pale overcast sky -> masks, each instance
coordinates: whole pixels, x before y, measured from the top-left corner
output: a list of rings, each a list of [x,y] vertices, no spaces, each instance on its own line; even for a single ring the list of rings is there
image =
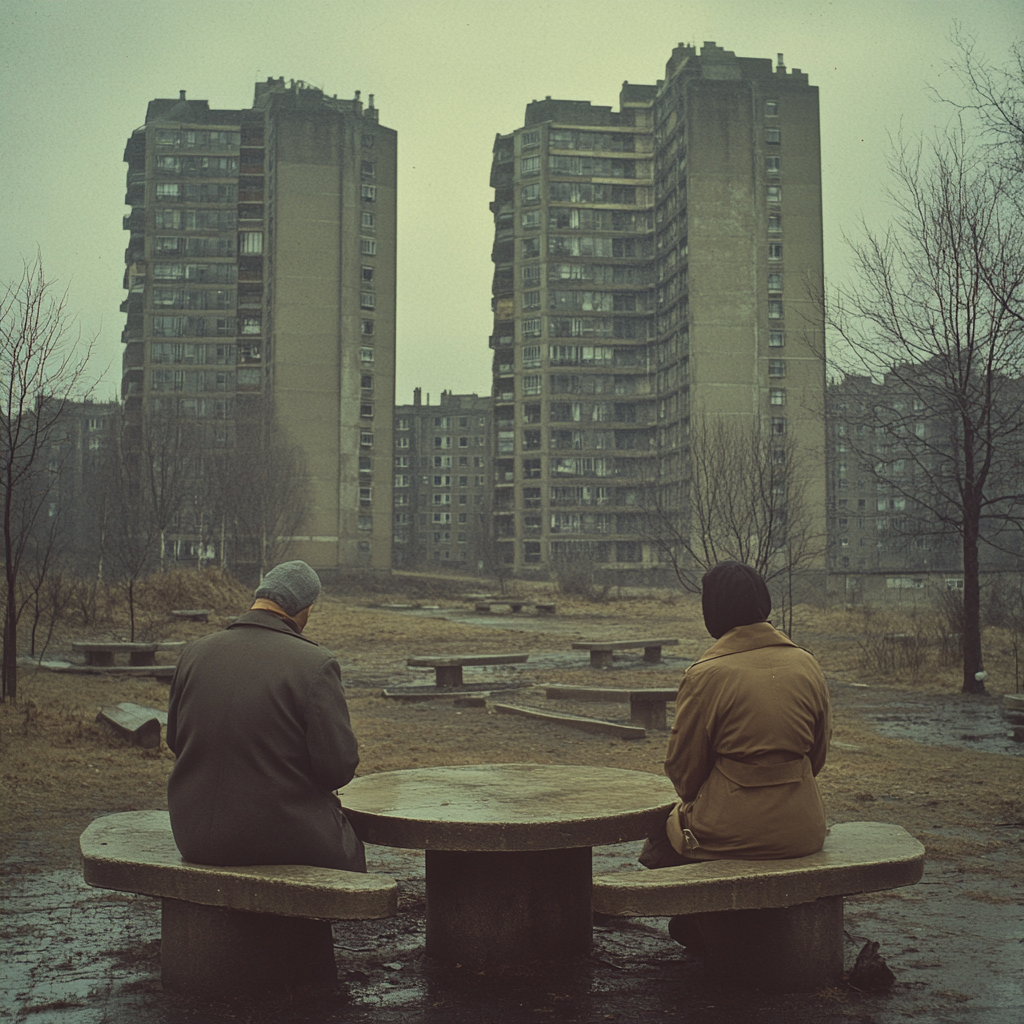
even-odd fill
[[[946,66],[955,54],[948,37],[956,20],[988,58],[1004,60],[1010,40],[1024,36],[1024,0],[776,0],[769,2],[658,0],[226,0],[0,0],[0,280],[8,283],[39,248],[48,275],[67,288],[84,335],[96,335],[101,367],[109,365],[99,397],[113,396],[119,382],[125,195],[124,141],[143,122],[148,100],[186,94],[221,108],[248,107],[255,81],[278,76],[303,80],[339,97],[373,93],[382,123],[397,130],[399,142],[398,335],[397,402],[409,402],[415,385],[436,399],[442,389],[488,394],[492,225],[488,181],[493,138],[522,125],[526,103],[546,96],[617,106],[621,82],[655,83],[676,44],[712,41],[745,57],[784,58],[787,67],[805,70],[821,98],[826,275],[836,280],[846,272],[841,234],[855,232],[859,215],[881,219],[887,132],[922,132],[948,121],[950,110],[934,102],[927,86],[954,95],[957,82]]]

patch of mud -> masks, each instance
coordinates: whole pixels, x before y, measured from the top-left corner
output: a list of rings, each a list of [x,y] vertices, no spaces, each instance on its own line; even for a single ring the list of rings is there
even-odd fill
[[[985,752],[1015,756],[1024,755],[1024,744],[1015,742],[1003,714],[1000,700],[994,697],[957,694],[920,694],[874,686],[867,687],[831,682],[830,689],[834,704],[850,708],[863,718],[872,723],[879,734],[887,737],[912,740],[928,745],[944,745]]]

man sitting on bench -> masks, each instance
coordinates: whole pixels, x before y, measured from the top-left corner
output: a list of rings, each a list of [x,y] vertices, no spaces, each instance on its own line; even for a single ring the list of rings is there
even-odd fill
[[[681,799],[667,819],[665,832],[648,839],[640,858],[642,864],[654,868],[712,859],[766,860],[807,856],[821,849],[826,835],[825,813],[816,777],[825,762],[832,728],[827,686],[817,661],[767,622],[772,603],[764,580],[752,567],[730,560],[716,565],[702,579],[702,606],[706,627],[716,642],[685,672],[676,701],[676,711],[664,767]],[[670,934],[684,945],[700,945],[694,919],[676,917],[670,923]]]
[[[273,568],[258,587],[251,610],[225,629],[195,641],[182,652],[171,684],[166,741],[178,757],[168,783],[168,806],[175,842],[185,861],[216,865],[297,864],[365,872],[364,849],[332,792],[352,780],[359,760],[336,657],[301,635],[322,586],[316,572],[303,561],[290,561]]]

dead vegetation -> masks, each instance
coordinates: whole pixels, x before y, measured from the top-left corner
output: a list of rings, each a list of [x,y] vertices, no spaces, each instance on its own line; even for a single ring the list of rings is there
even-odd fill
[[[557,595],[558,616],[512,628],[401,614],[379,608],[381,592],[354,594],[325,596],[314,610],[307,632],[340,656],[362,754],[361,773],[443,764],[520,761],[604,765],[661,773],[666,735],[651,732],[645,740],[623,741],[492,713],[487,708],[454,708],[451,703],[400,705],[379,696],[383,684],[413,678],[404,661],[410,654],[476,652],[566,652],[572,639],[643,632],[681,638],[680,646],[666,651],[668,664],[697,656],[709,645],[697,599],[678,595],[616,595],[604,602]],[[7,871],[75,862],[78,835],[94,816],[112,811],[163,807],[173,757],[166,746],[147,752],[111,738],[94,720],[101,704],[126,701],[166,708],[167,685],[142,678],[64,675],[38,669],[24,669],[19,702],[0,705],[0,816]],[[902,824],[925,842],[931,857],[951,861],[966,871],[1019,875],[1018,834],[1023,817],[1020,759],[884,737],[837,700],[833,751],[821,778],[831,820],[885,820]],[[929,693],[957,694],[956,665],[944,667],[936,645],[923,648],[926,668],[912,671],[863,664],[864,637],[914,631],[914,619],[890,613],[836,612],[800,606],[794,620],[795,640],[815,652],[830,679]],[[140,590],[152,637],[162,639],[195,637],[220,628],[249,605],[250,592],[213,570],[147,579]],[[521,666],[537,684],[670,685],[678,678],[672,671],[617,668],[613,677],[587,669],[583,654],[579,668],[551,670]],[[456,606],[456,590],[474,589],[478,581],[438,584],[406,575],[387,601]],[[1007,631],[994,626],[986,630],[991,692],[1014,688]],[[209,625],[171,621],[170,609],[205,606],[215,612]],[[62,625],[57,646],[96,633],[96,626],[73,618]],[[522,585],[523,596],[550,596],[551,585]],[[540,686],[521,695],[543,704]],[[572,711],[562,702],[551,702],[550,709]],[[603,718],[592,706],[582,712]]]

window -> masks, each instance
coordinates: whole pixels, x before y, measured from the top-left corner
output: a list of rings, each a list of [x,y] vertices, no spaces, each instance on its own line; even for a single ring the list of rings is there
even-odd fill
[[[769,347],[777,348],[780,347],[784,347],[784,332],[780,330],[771,330],[769,333]]]
[[[376,185],[362,184],[360,193],[362,200],[369,202],[375,201],[376,195]]]
[[[765,116],[777,116],[778,112],[778,103],[774,100],[767,100],[765,103]]]
[[[365,336],[372,336],[375,332],[375,322],[372,320],[361,320],[361,334]]]
[[[782,221],[781,214],[775,213],[769,213],[768,218],[768,230],[769,234],[778,234],[782,232]]]
[[[541,347],[538,345],[525,346],[522,350],[522,369],[528,369],[540,368],[541,364]]]
[[[361,142],[364,148],[373,148],[375,144],[375,136],[372,134],[363,134]]]
[[[777,273],[768,273],[768,290],[769,294],[781,294],[783,289],[783,274]]]
[[[375,215],[374,212],[364,211],[361,216],[361,224],[363,229],[375,229]]]
[[[371,447],[373,444],[373,433],[368,431],[360,431],[360,447]]]
[[[771,417],[771,433],[774,435],[781,436],[786,434],[786,419],[783,417]]]
[[[524,239],[521,244],[522,250],[522,258],[527,259],[534,258],[540,256],[540,237],[534,237],[536,238]]]
[[[365,178],[371,178],[375,176],[375,165],[373,161],[367,160],[361,160],[361,176]]]
[[[523,149],[532,148],[538,146],[540,142],[540,130],[532,130],[534,131],[524,132],[521,137],[522,147]]]
[[[540,218],[540,210],[531,210],[523,212],[522,217],[522,227],[526,230],[537,230],[541,227]],[[168,225],[169,228],[177,225]]]
[[[361,278],[363,282],[369,283],[373,281],[374,277],[374,267],[364,265],[361,269]]]
[[[371,504],[371,487],[359,487],[359,504],[362,506],[367,506]]]
[[[360,292],[360,309],[375,309],[375,294],[371,292]]]
[[[770,243],[768,247],[768,257],[769,261],[781,261],[783,258],[783,247],[781,243]]]
[[[770,203],[779,203],[782,201],[781,190],[781,186],[777,185],[768,185],[766,191],[767,201]]]
[[[374,363],[374,348],[363,347],[359,349],[360,361],[366,363]]]
[[[373,376],[369,374],[363,374],[360,378],[360,384],[361,390],[372,391],[373,389]]]
[[[540,160],[539,156],[521,157],[520,166],[522,176],[530,176],[540,174]]]
[[[372,474],[372,458],[369,456],[359,456],[358,469],[360,474]]]
[[[531,375],[523,376],[523,395],[539,395],[541,392],[541,375]]]
[[[537,318],[522,321],[522,335],[524,338],[531,337],[541,337],[541,320]]]
[[[770,395],[770,404],[774,406],[786,405],[786,394],[785,389],[777,388],[771,388],[769,393]]]
[[[541,196],[540,187],[540,183],[534,183],[523,187],[521,191],[521,200],[523,204],[531,204],[540,202]]]
[[[767,173],[772,174],[780,173],[781,167],[781,158],[778,156],[766,156],[765,163]]]
[[[371,238],[360,238],[360,251],[362,255],[376,255],[376,240]]]
[[[261,254],[263,250],[263,232],[240,232],[238,237],[239,249],[239,254],[246,255]]]
[[[766,129],[766,142],[769,144],[781,144],[781,129],[770,127]]]
[[[770,300],[768,304],[768,315],[770,319],[783,319],[783,303],[779,300]]]
[[[528,291],[523,293],[522,301],[524,310],[540,309],[541,305],[541,295],[540,291]]]

